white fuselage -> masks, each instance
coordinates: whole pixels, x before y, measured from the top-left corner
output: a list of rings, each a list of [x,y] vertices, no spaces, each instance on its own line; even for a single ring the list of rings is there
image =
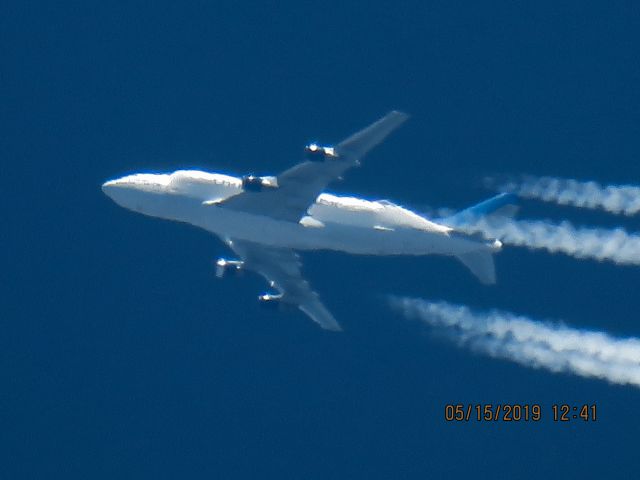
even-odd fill
[[[333,250],[356,254],[387,255],[423,255],[430,254],[461,255],[471,251],[484,250],[494,251],[500,249],[500,242],[487,240],[455,231],[449,227],[435,223],[411,211],[386,201],[368,201],[356,198],[321,194],[308,210],[308,215],[296,223],[228,209],[221,204],[227,198],[243,192],[240,178],[197,171],[178,171],[171,174],[137,174],[106,182],[103,186],[104,192],[120,205],[128,209],[148,215],[188,223],[204,229],[224,238],[243,240],[270,246],[300,250]]]

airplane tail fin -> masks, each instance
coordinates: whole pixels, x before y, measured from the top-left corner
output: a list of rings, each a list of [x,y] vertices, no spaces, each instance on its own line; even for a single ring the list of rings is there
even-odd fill
[[[450,216],[439,220],[440,223],[453,227],[460,227],[486,217],[513,217],[519,209],[518,198],[514,193],[502,193]],[[493,253],[499,249],[500,242],[496,241],[496,249],[480,249],[456,256],[483,284],[490,285],[496,282],[495,264],[493,258]]]
[[[492,251],[482,249],[458,255],[457,258],[485,285],[491,285],[496,283],[496,274]]]
[[[465,209],[451,216],[440,219],[438,222],[453,227],[462,225],[482,217],[513,217],[519,211],[518,196],[512,193],[502,193],[489,199]]]

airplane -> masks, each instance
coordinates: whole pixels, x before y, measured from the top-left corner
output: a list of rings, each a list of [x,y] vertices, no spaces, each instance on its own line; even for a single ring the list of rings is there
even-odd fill
[[[324,193],[325,188],[351,168],[358,166],[365,155],[408,119],[405,113],[393,110],[380,119],[332,147],[311,143],[305,147],[306,159],[276,176],[247,175],[240,177],[194,170],[179,170],[172,173],[139,173],[104,182],[101,189],[118,205],[146,215],[191,224],[217,235],[239,258],[231,260],[222,258],[217,261],[215,274],[219,277],[245,270],[259,273],[277,293],[266,293],[257,297],[263,305],[286,305],[296,307],[326,330],[338,331],[342,328],[302,275],[298,251],[329,250],[368,255],[418,255],[437,254],[457,257],[483,284],[496,283],[493,254],[501,249],[503,243],[477,233],[469,234],[454,228],[472,217],[495,214],[511,215],[516,207],[514,194],[501,194],[449,217],[434,221],[386,200],[373,201]]]

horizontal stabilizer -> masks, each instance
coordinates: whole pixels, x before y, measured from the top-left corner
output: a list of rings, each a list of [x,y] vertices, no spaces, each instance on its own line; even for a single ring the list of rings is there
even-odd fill
[[[519,208],[518,199],[517,195],[510,193],[502,193],[448,217],[439,220],[440,223],[454,227],[458,225],[463,225],[477,220],[480,218],[489,216],[498,217],[513,217],[517,212]]]
[[[496,284],[496,277],[494,261],[491,252],[486,250],[478,250],[459,255],[457,257],[484,285]]]

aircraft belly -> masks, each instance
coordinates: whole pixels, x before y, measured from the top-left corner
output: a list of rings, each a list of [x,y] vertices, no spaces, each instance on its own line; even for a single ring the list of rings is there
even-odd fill
[[[220,236],[245,240],[271,246],[301,250],[333,250],[356,254],[389,255],[421,255],[433,253],[449,253],[446,240],[442,234],[413,229],[381,230],[372,228],[333,223],[327,223],[322,226],[312,226],[306,227],[296,223],[277,220],[264,216],[229,210],[219,207],[205,207],[205,214],[192,223]]]
[[[254,242],[270,246],[300,250],[332,250],[355,254],[382,255],[420,255],[433,254],[456,255],[483,248],[483,244],[463,236],[455,235],[450,236],[440,232],[423,230],[412,228],[375,228],[370,226],[333,222],[318,223],[318,226],[306,226],[296,223],[278,220],[262,215],[258,215],[237,211],[214,205],[204,205],[198,200],[180,197],[158,196],[150,207],[147,202],[147,214],[192,224],[209,231],[223,238],[227,237]]]
[[[262,215],[258,215],[237,211],[214,205],[203,205],[198,200],[172,197],[157,200],[157,211],[147,213],[165,218],[189,223],[209,231],[223,238],[228,237],[258,243],[269,246],[299,250],[333,250],[354,254],[377,255],[425,255],[430,254],[457,255],[487,247],[481,243],[461,235],[448,235],[441,232],[409,228],[383,228],[334,222],[319,223],[308,227],[297,223],[278,220]]]

